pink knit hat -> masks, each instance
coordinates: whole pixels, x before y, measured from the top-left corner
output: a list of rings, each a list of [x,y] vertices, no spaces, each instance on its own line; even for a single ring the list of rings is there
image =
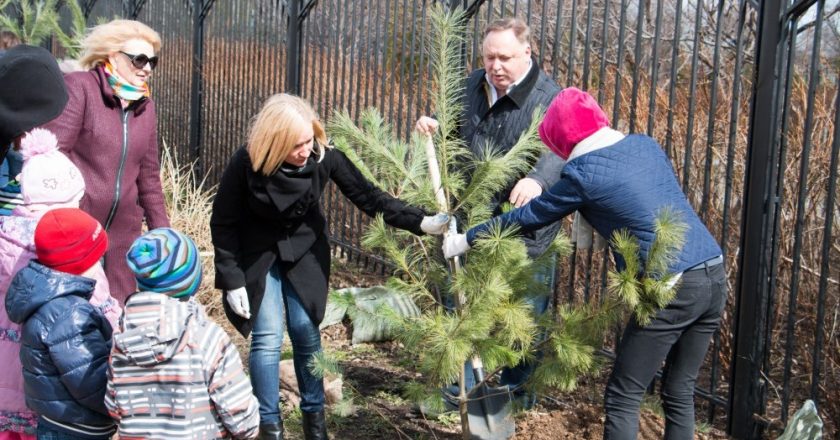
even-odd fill
[[[19,181],[24,204],[32,210],[39,208],[76,207],[85,190],[85,182],[79,169],[62,153],[58,150],[56,137],[46,129],[36,128],[25,135],[21,141],[21,153],[23,160]]]
[[[576,88],[571,87],[562,90],[552,101],[539,128],[539,134],[542,142],[556,154],[565,160],[569,157],[574,147],[581,141],[602,128],[609,127],[610,123],[606,115],[592,96],[587,93]]]

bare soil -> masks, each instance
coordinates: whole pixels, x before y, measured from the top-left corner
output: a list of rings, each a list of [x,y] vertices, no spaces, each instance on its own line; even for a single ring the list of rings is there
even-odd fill
[[[331,326],[323,331],[324,348],[329,352],[341,353],[343,359],[340,363],[344,371],[344,393],[353,396],[353,414],[344,416],[330,414],[328,420],[331,439],[461,439],[460,424],[456,413],[449,413],[437,418],[426,418],[413,404],[402,398],[405,384],[419,377],[405,354],[405,348],[394,342],[351,345],[349,325]],[[583,379],[574,393],[551,392],[544,396],[533,410],[516,414],[516,439],[601,439],[603,431],[602,397],[606,376],[606,371],[597,377]],[[639,439],[662,439],[664,422],[654,403],[648,403],[642,410]],[[380,280],[345,267],[333,274],[332,288],[377,284]],[[288,439],[302,439],[299,417],[293,409],[286,408],[284,418]],[[724,433],[712,427],[702,426],[696,438],[705,440],[726,438]]]

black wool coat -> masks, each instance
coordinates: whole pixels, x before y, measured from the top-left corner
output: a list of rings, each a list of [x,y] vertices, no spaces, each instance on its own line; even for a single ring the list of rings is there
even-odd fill
[[[421,235],[420,224],[425,212],[406,204],[379,189],[366,179],[341,151],[325,148],[323,160],[318,162],[314,154],[303,168],[293,171],[279,170],[269,177],[254,171],[249,155],[243,146],[233,155],[222,177],[214,203],[210,222],[212,239],[215,250],[215,287],[226,291],[245,286],[250,303],[251,320],[246,320],[233,313],[226,301],[222,301],[228,318],[246,338],[251,331],[264,295],[266,276],[272,265],[279,261],[281,272],[297,292],[313,322],[317,325],[323,320],[327,298],[330,267],[330,251],[326,218],[321,210],[320,201],[328,181],[332,180],[346,197],[370,217],[382,213],[386,224]]]
[[[464,111],[460,127],[460,135],[476,157],[481,157],[489,144],[496,153],[507,153],[530,125],[535,110],[539,108],[543,114],[561,88],[540,69],[537,61],[532,58],[532,66],[524,79],[507,94],[499,99],[490,107],[489,103],[491,86],[486,79],[486,73],[484,69],[475,70],[467,79],[464,94]],[[500,205],[508,200],[513,187],[521,178],[530,177],[537,181],[545,192],[559,180],[564,160],[546,148],[544,152],[536,162],[530,172],[515,177],[509,186],[494,197],[494,216],[501,214]],[[554,239],[561,224],[557,222],[525,235],[523,239],[528,248],[528,254],[533,258],[537,257],[545,251]]]

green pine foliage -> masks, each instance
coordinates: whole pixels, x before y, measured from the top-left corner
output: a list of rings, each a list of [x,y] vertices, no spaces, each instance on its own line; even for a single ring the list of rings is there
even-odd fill
[[[81,50],[80,41],[86,30],[86,20],[77,0],[0,0],[0,11],[7,11],[12,10],[16,12],[16,17],[6,14],[0,14],[0,29],[8,30],[16,35],[23,44],[40,45],[50,37],[55,36],[70,58],[77,58]],[[59,23],[59,8],[63,5],[67,7],[71,16],[71,31],[69,35],[62,30]]]
[[[552,286],[543,286],[534,280],[536,271],[554,263],[553,254],[563,259],[571,253],[571,242],[561,233],[546,256],[532,261],[515,228],[493,228],[478,238],[462,266],[443,260],[439,237],[420,237],[388,227],[380,215],[369,226],[361,244],[391,261],[397,270],[388,283],[389,287],[412,295],[423,313],[417,318],[403,318],[384,307],[376,310],[377,319],[388,321],[413,356],[424,381],[408,385],[405,395],[430,410],[440,410],[440,387],[464,380],[464,362],[479,355],[489,378],[500,369],[540,355],[543,359],[529,386],[538,391],[549,386],[567,390],[574,388],[580,377],[599,368],[596,352],[602,345],[604,334],[622,315],[622,306],[626,304],[640,315],[667,304],[666,275],[657,280],[635,277],[644,269],[638,255],[638,243],[626,233],[613,242],[628,262],[628,271],[609,275],[615,295],[599,304],[559,307],[555,314],[534,318],[527,296],[546,292]],[[538,115],[509,152],[495,154],[489,144],[482,155],[472,155],[458,135],[457,124],[462,112],[464,71],[460,63],[460,48],[465,39],[463,11],[451,11],[438,4],[430,10],[431,29],[426,45],[430,53],[431,73],[429,94],[439,127],[433,138],[447,205],[439,208],[429,174],[424,148],[427,140],[416,134],[407,142],[400,140],[378,110],[369,108],[361,114],[357,125],[346,111],[334,113],[327,128],[335,143],[377,187],[429,212],[443,211],[463,220],[462,231],[491,217],[491,199],[495,194],[513,183],[513,179],[527,171],[545,150],[537,137]],[[664,274],[682,236],[676,218],[665,216],[658,223],[660,239],[650,254],[663,260],[647,265],[650,276]],[[468,432],[465,389],[456,397],[461,403],[462,426]],[[354,316],[352,298],[335,298]]]
[[[70,30],[69,34],[62,31],[60,27],[56,25],[55,35],[60,45],[65,49],[67,58],[73,59],[77,59],[81,56],[82,50],[81,40],[84,38],[87,29],[86,18],[77,0],[62,0],[62,2],[67,8],[70,13]]]
[[[58,27],[58,0],[5,0],[0,3],[0,10],[5,10],[12,7],[18,14],[17,18],[4,14],[0,15],[0,27],[13,33],[25,44],[34,45],[39,45],[52,35]]]
[[[611,239],[611,245],[626,263],[622,271],[609,271],[608,276],[608,288],[612,295],[631,310],[640,325],[646,325],[658,310],[665,307],[675,296],[678,283],[676,275],[668,272],[668,267],[673,264],[684,244],[687,225],[672,208],[664,208],[657,213],[654,230],[655,236],[644,264],[641,260],[638,239],[624,230],[615,231]]]

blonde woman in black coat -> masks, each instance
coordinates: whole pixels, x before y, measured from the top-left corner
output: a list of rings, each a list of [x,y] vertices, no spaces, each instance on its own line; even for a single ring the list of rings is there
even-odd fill
[[[324,415],[324,393],[322,380],[312,375],[306,365],[321,348],[318,326],[323,317],[327,299],[330,258],[327,224],[319,203],[328,181],[332,180],[347,198],[368,215],[382,214],[387,224],[419,234],[442,234],[447,226],[444,218],[428,216],[420,209],[409,206],[375,187],[340,151],[329,148],[323,127],[310,105],[301,98],[286,94],[271,96],[254,120],[249,132],[247,145],[235,152],[223,175],[213,207],[211,230],[215,249],[216,287],[224,291],[226,315],[243,336],[253,333],[249,361],[252,384],[260,405],[260,438],[282,438],[283,432],[279,406],[279,365],[285,318],[293,347],[295,370],[301,395],[305,439],[327,439]]]

